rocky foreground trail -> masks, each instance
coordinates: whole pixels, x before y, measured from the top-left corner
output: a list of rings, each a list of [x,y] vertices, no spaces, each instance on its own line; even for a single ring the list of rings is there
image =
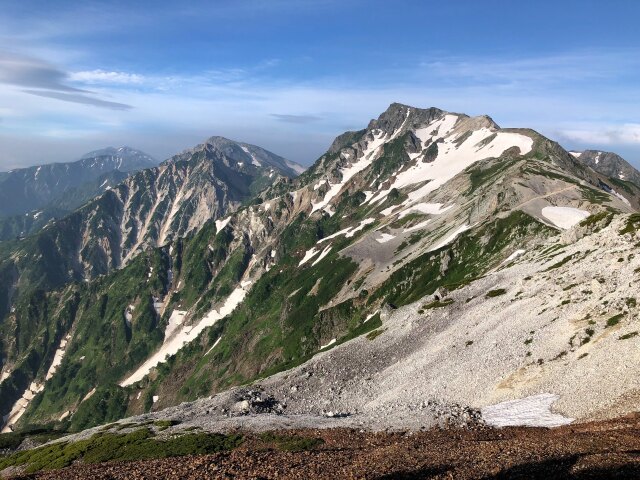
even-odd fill
[[[500,429],[434,429],[422,432],[365,432],[345,429],[299,430],[247,436],[239,447],[231,451],[209,455],[190,456],[141,461],[72,466],[64,469],[14,478],[31,479],[193,479],[197,478],[272,479],[338,478],[389,479],[567,479],[640,478],[640,414],[614,420],[577,424],[550,429],[517,427]]]

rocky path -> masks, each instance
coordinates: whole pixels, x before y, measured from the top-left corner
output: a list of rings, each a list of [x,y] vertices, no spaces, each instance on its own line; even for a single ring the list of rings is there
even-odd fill
[[[423,479],[595,479],[640,478],[640,414],[615,420],[572,425],[552,429],[534,428],[476,429],[437,429],[414,433],[376,433],[342,429],[290,431],[280,435],[294,435],[321,440],[301,451],[286,451],[264,436],[249,436],[241,447],[231,452],[212,455],[183,457],[134,462],[91,465],[78,465],[61,470],[20,477],[24,479],[196,479],[200,478],[229,479]]]

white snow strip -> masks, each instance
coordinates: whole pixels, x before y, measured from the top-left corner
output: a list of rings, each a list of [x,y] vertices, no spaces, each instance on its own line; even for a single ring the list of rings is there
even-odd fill
[[[333,338],[325,345],[320,346],[320,350],[324,349],[332,345],[337,342],[336,338]]]
[[[497,404],[485,407],[481,409],[482,417],[487,424],[494,427],[520,426],[539,427],[555,427],[572,423],[574,419],[565,417],[559,414],[556,414],[551,411],[552,404],[559,399],[558,395],[547,393],[540,394],[516,400],[502,402]]]
[[[379,311],[380,310],[377,310],[367,316],[363,323],[365,323],[367,322],[376,315]]]
[[[374,135],[374,139],[368,143],[367,148],[363,151],[363,155],[359,160],[348,167],[342,169],[342,179],[340,183],[333,185],[331,185],[329,190],[325,195],[322,201],[313,205],[311,213],[326,207],[329,203],[341,190],[346,183],[355,175],[369,166],[372,162],[375,156],[379,150],[386,141],[386,137],[383,132],[380,132],[378,137]]]
[[[569,152],[573,157],[578,158],[582,155],[582,152],[571,151]]]
[[[352,229],[354,227],[348,227],[346,228],[341,230],[330,235],[319,240],[318,240],[317,244],[319,244],[323,242],[337,237],[349,233]]]
[[[3,419],[5,423],[0,433],[7,433],[12,431],[12,427],[25,412],[30,402],[35,396],[38,393],[44,389],[44,384],[37,384],[36,382],[32,382],[19,399],[14,404],[10,412]]]
[[[398,218],[403,218],[411,213],[421,213],[435,215],[439,215],[451,209],[454,205],[442,208],[443,204],[439,203],[418,203],[413,205],[400,213]]]
[[[214,343],[212,347],[204,354],[204,356],[208,355],[218,344],[221,340],[222,336],[220,336]]]
[[[308,261],[320,251],[318,249],[317,251],[314,247],[307,251],[302,259],[299,263],[299,266],[301,266]]]
[[[354,236],[356,232],[363,230],[366,226],[375,222],[375,218],[369,218],[362,220],[359,225],[345,235],[345,237],[350,238]]]
[[[93,389],[89,391],[81,401],[81,403],[87,400],[92,397],[95,393],[96,391],[96,387],[93,388]]]
[[[527,252],[525,251],[527,250],[519,249],[515,251],[505,259],[503,263],[507,263],[513,260],[519,256]]]
[[[221,220],[219,219],[215,221],[216,229],[216,233],[220,232],[229,222],[231,218],[230,216]]]
[[[387,233],[382,233],[380,237],[375,239],[376,241],[377,242],[381,244],[386,243],[395,238],[397,238],[395,236]]]
[[[162,347],[148,359],[131,375],[120,383],[121,386],[128,386],[140,380],[159,364],[166,361],[167,357],[174,355],[186,344],[196,339],[204,329],[213,325],[220,319],[231,313],[244,298],[247,292],[245,288],[251,282],[243,282],[243,286],[237,287],[227,298],[222,307],[218,310],[212,310],[194,325],[184,326],[174,335],[170,337],[165,337]]]
[[[314,185],[313,190],[315,191],[321,187],[323,185],[329,182],[327,181],[329,180],[324,179],[322,180],[321,180],[316,184]]]
[[[443,240],[442,240],[430,248],[428,251],[433,251],[438,249],[448,244],[457,238],[457,236],[471,228],[471,226],[465,224],[461,226]]]
[[[422,229],[429,223],[431,222],[431,219],[426,220],[408,228],[405,228],[403,233],[406,233]]]
[[[571,207],[566,207],[548,206],[543,208],[541,212],[544,217],[556,226],[563,229],[568,229],[575,225],[590,215],[589,211],[586,211]]]
[[[249,151],[249,149],[244,146],[241,146],[241,149],[250,156],[252,160],[252,164],[256,166],[261,166],[261,164],[259,160]]]
[[[54,355],[53,361],[48,370],[45,377],[45,380],[49,380],[54,375],[58,368],[61,363],[65,353],[67,345],[71,337],[72,336],[68,335],[62,339],[59,346]]]
[[[393,205],[383,210],[382,209],[380,213],[386,217],[387,216],[391,215],[393,211],[402,206],[400,205]]]
[[[333,246],[327,246],[321,253],[317,259],[312,263],[312,266],[314,266],[318,263],[324,258],[327,256],[330,251],[332,247]]]
[[[165,334],[164,336],[165,340],[168,339],[179,326],[183,324],[185,314],[188,312],[179,310],[173,310],[170,316],[166,327],[165,328]]]
[[[375,218],[368,218],[361,221],[357,227],[348,227],[326,237],[319,240],[316,244],[319,244],[327,240],[343,235],[348,238],[353,237],[357,232],[362,230],[368,225],[375,222]]]

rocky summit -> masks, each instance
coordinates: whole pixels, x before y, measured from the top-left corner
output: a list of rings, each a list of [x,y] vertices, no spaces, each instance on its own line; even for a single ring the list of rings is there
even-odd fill
[[[17,435],[38,425],[68,436],[54,447],[58,467],[99,457],[97,442],[130,442],[169,457],[197,435],[204,455],[237,447],[229,432],[248,432],[251,439],[295,452],[337,441],[328,433],[292,440],[279,430],[332,428],[415,433],[428,428],[458,428],[470,435],[505,427],[558,427],[580,422],[606,422],[638,409],[638,308],[634,286],[640,267],[635,251],[640,240],[640,173],[614,154],[568,152],[557,143],[527,128],[501,128],[491,118],[394,103],[362,130],[342,133],[309,169],[255,146],[216,136],[151,168],[137,171],[68,214],[22,240],[0,243],[0,315],[1,364],[0,403],[4,431]],[[43,449],[29,455],[0,458],[0,468],[39,470]],[[65,450],[83,444],[84,454]]]

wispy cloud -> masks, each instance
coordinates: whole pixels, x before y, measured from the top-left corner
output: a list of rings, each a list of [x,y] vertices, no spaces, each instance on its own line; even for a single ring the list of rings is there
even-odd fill
[[[65,84],[67,77],[66,73],[42,60],[22,55],[5,52],[0,52],[0,83],[8,84],[22,87],[35,88],[67,92],[86,92]]]
[[[316,122],[322,119],[321,117],[313,115],[304,115],[282,114],[278,114],[272,113],[270,116],[282,122],[297,124],[306,124]]]
[[[70,77],[66,72],[40,59],[24,55],[6,52],[0,52],[0,83],[20,87],[24,93],[63,101],[119,110],[127,110],[133,107],[122,103],[103,100],[95,96],[94,92],[74,87],[69,85]],[[108,74],[116,72],[101,72],[105,78],[120,80],[125,78],[122,74],[113,76]],[[97,75],[93,71],[93,79],[97,79]]]
[[[596,125],[586,128],[560,130],[558,133],[566,139],[588,145],[640,145],[640,124],[624,124],[622,125]]]
[[[45,90],[22,90],[26,93],[37,96],[81,104],[90,105],[118,110],[129,110],[133,108],[131,105],[120,103],[107,101],[77,93],[70,93]]]
[[[452,82],[463,81],[479,84],[495,83],[540,86],[562,82],[569,86],[581,82],[616,78],[635,71],[640,67],[640,58],[637,51],[626,51],[618,49],[617,51],[589,51],[515,58],[503,57],[475,57],[471,58],[447,57],[428,60],[420,63],[420,67],[427,73]]]
[[[87,84],[107,84],[126,85],[130,84],[137,85],[144,83],[144,78],[142,75],[131,73],[115,71],[107,71],[99,69],[88,71],[71,72],[68,76],[68,79],[73,82],[79,82]]]

